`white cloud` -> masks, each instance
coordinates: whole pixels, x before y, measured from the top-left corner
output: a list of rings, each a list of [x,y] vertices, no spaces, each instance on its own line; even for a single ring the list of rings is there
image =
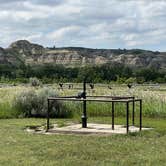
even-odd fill
[[[140,48],[166,50],[164,43],[166,39],[166,1],[162,0],[144,0],[138,1],[130,0],[126,1],[120,0],[77,0],[24,0],[26,1],[18,0],[11,1],[7,0],[0,0],[0,36],[1,38],[0,45],[6,46],[14,40],[23,38],[46,45],[57,43],[57,45],[64,46],[70,45],[74,46],[97,47],[103,47],[107,48],[116,47],[116,48],[123,47],[131,48],[136,47]]]
[[[60,29],[56,30],[55,31],[48,34],[47,37],[51,39],[57,40],[61,40],[65,39],[66,36],[71,36],[72,38],[72,35],[76,35],[74,34],[79,33],[80,29],[80,27],[78,26],[70,26],[68,27],[64,27]]]

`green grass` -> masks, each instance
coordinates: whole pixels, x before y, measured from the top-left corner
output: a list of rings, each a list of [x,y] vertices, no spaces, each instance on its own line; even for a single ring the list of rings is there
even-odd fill
[[[56,166],[63,166],[67,165],[78,166],[90,166],[94,165],[103,166],[125,165],[128,166],[132,165],[159,166],[166,165],[166,118],[166,96],[165,92],[160,90],[161,88],[165,88],[165,86],[155,90],[147,90],[146,87],[141,86],[136,88],[130,93],[138,97],[143,98],[143,126],[155,128],[153,130],[136,133],[131,133],[127,135],[100,136],[68,135],[44,135],[28,133],[24,130],[26,126],[44,125],[46,121],[45,119],[0,119],[0,165],[24,166],[34,165],[45,166],[49,165]],[[14,118],[19,116],[20,112],[19,112],[13,108],[12,103],[14,99],[20,92],[31,88],[32,87],[20,86],[14,87],[0,88],[0,118]],[[111,124],[111,104],[91,103],[87,105],[88,118],[88,122],[104,123]],[[74,119],[51,119],[51,124],[56,123],[61,127],[65,126],[67,122],[80,122],[82,104],[73,104],[71,101],[66,104],[68,110],[73,111]],[[125,86],[116,86],[111,90],[101,87],[96,86],[95,89],[94,95],[128,95],[128,93]],[[116,105],[116,113],[115,124],[125,124],[125,116],[124,106]],[[59,94],[63,96],[77,94],[79,90],[70,90],[66,89],[62,91],[57,90],[57,86],[51,85],[51,87],[55,88]],[[136,125],[139,125],[139,121],[137,117],[136,121]],[[86,91],[91,94],[89,90]]]
[[[165,91],[161,91],[161,90],[166,88],[165,84],[160,86],[156,88],[155,91],[149,86],[140,85],[133,88],[129,91],[126,85],[112,85],[112,89],[111,90],[106,87],[108,86],[103,84],[103,86],[97,85],[95,85],[95,90],[93,91],[89,89],[88,88],[89,86],[87,85],[87,94],[90,95],[111,95],[134,96],[138,98],[142,98],[143,100],[143,115],[147,117],[160,118],[166,118],[166,95]],[[23,91],[25,91],[34,89],[39,92],[42,88],[42,87],[35,88],[27,85],[17,85],[19,86],[12,87],[8,87],[0,88],[0,118],[17,118],[21,114],[20,110],[15,110],[12,106],[17,95]],[[110,115],[111,112],[110,107],[111,109],[111,104],[107,103],[89,103],[88,101],[88,111],[89,115],[94,116],[105,116]],[[49,86],[49,87],[55,89],[56,92],[61,96],[77,95],[81,90],[82,86],[82,84],[74,84],[75,89],[70,90],[66,87],[63,91],[58,89],[58,85],[53,84]],[[66,106],[67,106],[64,112],[66,116],[72,116],[70,115],[78,116],[80,113],[82,106],[80,103],[66,102]],[[116,111],[117,115],[122,116],[126,115],[125,114],[125,108],[123,104],[119,105],[116,104]],[[44,87],[48,87],[47,85],[44,85]],[[69,115],[66,113],[70,112],[70,114]]]
[[[31,165],[48,166],[63,166],[67,165],[78,166],[96,166],[106,166],[115,165],[131,166],[135,165],[142,166],[146,165],[147,166],[164,166],[166,162],[166,126],[165,119],[155,119],[143,118],[143,126],[153,127],[154,129],[150,131],[144,131],[139,133],[133,134],[124,135],[102,136],[64,135],[45,135],[26,133],[28,132],[24,131],[25,126],[29,126],[45,124],[45,119],[0,119],[0,165],[9,166],[9,165],[16,166],[27,166]],[[102,118],[89,118],[88,120],[92,122],[105,123],[111,123],[111,117],[104,117]],[[59,124],[63,124],[67,121],[77,121],[77,119],[72,120],[70,119],[62,119],[56,120],[51,119],[51,123],[54,123],[58,121]],[[116,118],[116,123],[124,123],[125,118]]]
[[[5,102],[1,103],[0,106],[0,119],[11,118],[15,118],[19,117],[20,113],[21,112],[12,107],[11,103],[8,101]]]

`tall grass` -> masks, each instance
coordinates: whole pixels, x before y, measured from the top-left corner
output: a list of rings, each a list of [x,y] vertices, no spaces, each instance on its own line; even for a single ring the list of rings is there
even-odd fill
[[[112,89],[108,89],[106,85],[104,86],[105,85],[100,86],[96,85],[94,91],[90,90],[87,86],[87,95],[101,95],[130,96],[134,96],[137,98],[142,98],[143,100],[143,116],[148,117],[161,117],[166,118],[166,90],[166,86],[159,87],[158,89],[156,88],[155,90],[148,87],[140,86],[132,88],[129,92],[128,88],[125,85],[121,86],[114,85],[113,84]],[[35,87],[25,86],[17,86],[13,87],[8,87],[0,88],[0,118],[16,118],[21,116],[23,110],[21,110],[13,106],[16,98],[19,96],[22,91],[29,91],[33,90],[37,92],[42,100],[43,93],[41,93],[43,87],[33,88]],[[91,102],[87,102],[87,108],[88,116],[111,116],[111,103],[103,103]],[[63,102],[63,112],[65,117],[78,116],[79,118],[82,113],[82,103],[78,102]],[[69,89],[65,86],[64,90],[60,90],[57,85],[54,84],[52,85],[47,86],[48,89],[52,89],[61,96],[76,95],[81,91],[82,85],[80,84],[74,85],[74,89]],[[118,105],[118,102],[115,106],[115,115],[118,116],[123,116],[126,114],[125,110],[125,106],[123,103]],[[47,109],[46,104],[45,102],[45,109]],[[46,100],[46,98],[43,99]],[[42,106],[41,109],[42,111]],[[55,113],[56,115],[56,110]]]
[[[161,117],[166,118],[166,86],[162,86],[162,92],[160,88],[156,88],[155,91],[147,86],[148,87],[142,86],[134,87],[129,90],[125,85],[123,86],[112,86],[111,90],[106,87],[98,87],[96,86],[92,94],[92,91],[87,89],[88,95],[101,95],[122,96],[136,96],[134,97],[139,98],[143,99],[143,116],[148,117]],[[87,111],[89,116],[111,116],[111,103],[106,103],[88,102],[87,107]],[[115,108],[115,115],[118,116],[124,116],[126,113],[125,109],[125,105],[122,103],[116,103]],[[74,114],[81,114],[81,104],[82,106],[81,102],[79,107],[78,108],[79,103],[72,102],[72,104],[70,103],[67,107],[75,112]],[[73,91],[67,89],[63,91],[59,91],[62,96],[68,95],[72,95]],[[136,114],[137,116],[138,109],[138,105],[136,108]],[[75,94],[79,93],[75,91]],[[132,106],[129,107],[132,108]]]
[[[0,116],[1,120],[3,118],[18,118],[20,114],[19,110],[16,109],[12,107],[12,105],[8,100],[7,102],[1,103],[0,104]]]

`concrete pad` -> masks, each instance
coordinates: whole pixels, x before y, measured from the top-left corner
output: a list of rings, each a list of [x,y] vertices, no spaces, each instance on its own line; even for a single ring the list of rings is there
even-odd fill
[[[70,124],[66,126],[60,127],[59,128],[57,124],[54,124],[52,128],[47,132],[46,133],[42,126],[35,129],[33,129],[27,128],[28,133],[29,132],[45,134],[92,134],[103,135],[122,134],[126,134],[126,127],[123,125],[115,125],[113,131],[110,124],[104,124],[88,123],[87,126],[87,128],[82,128],[81,124]],[[130,126],[129,128],[129,132],[139,132],[139,128],[134,126]],[[142,130],[148,130],[152,128],[150,128],[142,128]]]

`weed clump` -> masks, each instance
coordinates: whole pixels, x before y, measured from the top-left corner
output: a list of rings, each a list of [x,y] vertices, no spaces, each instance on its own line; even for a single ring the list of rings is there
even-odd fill
[[[47,115],[47,108],[48,110],[47,99],[49,97],[56,97],[59,95],[53,90],[48,88],[44,88],[37,91],[38,90],[30,90],[21,92],[18,96],[16,96],[14,103],[14,108],[18,110],[20,112],[20,116],[23,117],[46,117]],[[51,108],[50,111],[50,117],[66,118],[70,116],[71,116],[71,112],[67,110],[67,108],[59,101],[53,101],[49,103]]]
[[[31,86],[36,87],[41,85],[41,83],[39,79],[35,77],[33,77],[29,79],[29,82]]]

